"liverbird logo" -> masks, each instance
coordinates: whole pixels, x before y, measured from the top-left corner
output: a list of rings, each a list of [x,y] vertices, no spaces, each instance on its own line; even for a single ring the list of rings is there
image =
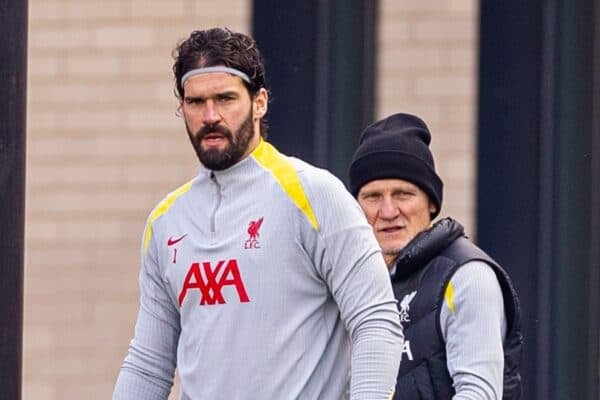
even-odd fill
[[[263,217],[262,216],[255,221],[250,221],[247,231],[249,235],[249,239],[245,242],[244,247],[246,249],[256,248],[260,248],[260,244],[258,240],[259,236],[260,236],[259,231],[263,221]]]
[[[400,322],[410,322],[409,312],[410,308],[410,303],[416,295],[417,291],[413,291],[413,292],[404,296],[400,303]]]

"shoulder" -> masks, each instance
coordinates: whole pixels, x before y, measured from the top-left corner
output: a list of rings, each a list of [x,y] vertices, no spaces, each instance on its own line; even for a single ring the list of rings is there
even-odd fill
[[[314,191],[336,192],[337,191],[346,193],[347,191],[343,182],[331,172],[326,169],[317,167],[302,160],[294,157],[289,157],[290,162],[295,168],[302,183],[302,185]]]
[[[148,217],[148,222],[151,223],[169,211],[178,200],[182,198],[185,194],[189,192],[193,185],[195,179],[193,179],[180,186],[176,189],[168,193],[162,200],[157,203],[150,213]]]
[[[143,234],[143,246],[144,252],[148,249],[149,243],[152,237],[153,227],[157,221],[169,212],[174,207],[176,203],[188,193],[192,187],[195,180],[194,178],[166,195],[151,211],[147,218]]]
[[[301,183],[307,194],[310,201],[320,214],[335,215],[343,214],[352,215],[355,213],[361,216],[364,215],[360,209],[356,200],[347,189],[345,185],[341,180],[328,170],[316,167],[296,158],[291,158],[291,161],[297,166],[298,176]]]
[[[501,266],[482,249],[466,237],[460,237],[442,253],[456,262],[455,267],[449,277],[451,282],[456,286],[468,288],[476,288],[489,294],[489,290],[500,291],[504,296],[514,292],[509,276]]]
[[[327,230],[335,223],[336,228],[344,227],[350,221],[354,221],[358,218],[365,218],[355,200],[347,190],[341,180],[325,169],[319,168],[295,157],[284,155],[267,142],[263,142],[253,153],[253,158],[277,180],[286,194],[308,219],[314,228],[318,231]]]
[[[269,171],[282,185],[301,185],[301,188],[309,190],[314,188],[339,190],[345,188],[342,182],[330,172],[325,169],[317,167],[301,159],[279,152],[277,148],[263,140],[258,147],[253,151],[252,155],[255,161],[265,169]]]
[[[459,268],[453,275],[446,287],[443,298],[443,306],[440,310],[440,321],[441,333],[444,340],[448,339],[447,335],[451,326],[458,326],[457,330],[462,331],[472,329],[478,330],[483,326],[493,326],[493,332],[499,331],[504,336],[506,329],[506,318],[502,291],[496,275],[492,267],[483,261],[470,261]]]
[[[499,287],[499,282],[492,266],[484,261],[477,260],[473,260],[467,262],[458,268],[449,280],[455,284],[464,285],[468,283],[475,284],[483,288],[490,287]]]
[[[502,302],[502,291],[496,274],[492,266],[482,261],[476,260],[467,262],[456,270],[450,279],[445,289],[444,298],[446,305],[451,311],[455,309],[457,305],[476,300],[480,304],[488,302]]]

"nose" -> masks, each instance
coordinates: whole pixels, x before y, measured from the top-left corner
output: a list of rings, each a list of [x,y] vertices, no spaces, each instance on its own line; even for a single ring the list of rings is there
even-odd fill
[[[215,102],[211,98],[205,102],[202,112],[202,120],[204,124],[214,124],[220,122],[221,118],[218,108]]]
[[[399,216],[399,209],[393,200],[390,196],[385,196],[382,201],[379,208],[379,218],[386,220],[392,220]]]

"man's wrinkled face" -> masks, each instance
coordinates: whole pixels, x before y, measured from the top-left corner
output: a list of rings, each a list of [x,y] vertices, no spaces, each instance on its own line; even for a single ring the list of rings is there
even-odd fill
[[[369,223],[372,227],[377,240],[381,248],[389,268],[400,251],[419,233],[429,228],[431,221],[431,215],[435,210],[435,206],[429,199],[425,192],[412,183],[401,179],[382,179],[369,182],[362,187],[358,193],[357,199],[366,216]]]
[[[252,152],[259,142],[260,134],[259,130],[260,120],[266,112],[267,95],[266,90],[262,89],[252,99],[240,78],[226,73],[216,72],[193,76],[186,81],[184,87],[184,96],[181,106],[188,135],[201,163],[210,170],[223,170],[233,165]]]

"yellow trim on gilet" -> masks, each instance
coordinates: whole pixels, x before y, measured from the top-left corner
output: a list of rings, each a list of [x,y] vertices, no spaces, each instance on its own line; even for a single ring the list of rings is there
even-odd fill
[[[454,314],[455,312],[455,307],[453,299],[454,297],[454,291],[453,287],[452,282],[449,282],[444,294],[444,297],[450,311]]]
[[[191,188],[193,181],[190,181],[167,195],[157,206],[152,212],[148,219],[146,226],[144,237],[144,253],[147,251],[152,233],[152,225],[155,220],[162,215],[167,212],[177,198],[186,192]]]
[[[252,154],[256,161],[260,164],[272,174],[293,202],[305,215],[315,230],[319,231],[319,225],[308,199],[305,193],[295,169],[291,163],[270,144],[261,139],[259,144]]]

